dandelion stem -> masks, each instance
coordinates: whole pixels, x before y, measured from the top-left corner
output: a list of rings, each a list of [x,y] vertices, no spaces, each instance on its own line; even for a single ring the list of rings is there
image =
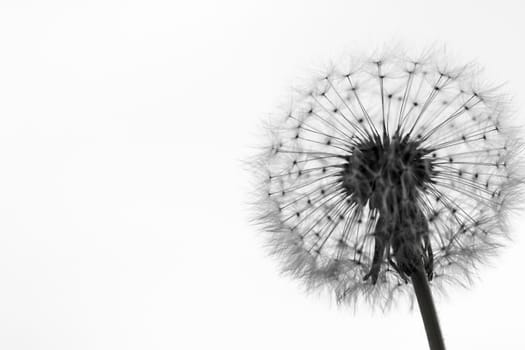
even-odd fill
[[[430,350],[445,350],[445,347],[438,320],[437,314],[429,285],[426,274],[422,266],[411,275],[411,278],[426,332]]]

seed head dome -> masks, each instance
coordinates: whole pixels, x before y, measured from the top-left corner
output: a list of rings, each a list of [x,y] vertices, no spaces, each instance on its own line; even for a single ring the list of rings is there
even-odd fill
[[[356,60],[338,65],[330,73],[318,77],[308,90],[296,93],[292,106],[270,126],[271,142],[256,162],[256,171],[260,176],[261,192],[255,202],[257,220],[268,234],[270,250],[281,258],[283,270],[303,280],[310,288],[326,288],[334,292],[339,302],[351,302],[364,297],[374,305],[385,306],[410,289],[407,285],[408,278],[416,267],[421,263],[433,286],[448,282],[466,283],[474,268],[504,242],[507,233],[506,214],[516,202],[522,183],[517,158],[521,145],[514,132],[505,100],[496,90],[479,87],[476,71],[469,65],[452,67],[441,57],[434,55],[416,60],[401,56]]]

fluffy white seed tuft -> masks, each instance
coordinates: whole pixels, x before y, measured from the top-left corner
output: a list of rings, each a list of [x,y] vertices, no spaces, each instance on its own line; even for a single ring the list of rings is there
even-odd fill
[[[505,98],[494,89],[482,88],[474,81],[478,72],[472,65],[452,66],[436,54],[414,59],[403,56],[380,57],[337,64],[329,73],[315,79],[311,87],[295,93],[293,106],[271,124],[271,143],[252,165],[259,177],[259,190],[253,206],[256,220],[267,234],[270,250],[282,260],[283,271],[303,280],[309,288],[333,290],[338,301],[353,304],[361,298],[378,307],[388,306],[400,296],[411,295],[406,277],[418,262],[424,264],[433,287],[447,283],[464,284],[470,282],[472,272],[501,246],[507,238],[507,213],[516,206],[521,195],[523,178],[518,159],[523,146],[514,129]]]

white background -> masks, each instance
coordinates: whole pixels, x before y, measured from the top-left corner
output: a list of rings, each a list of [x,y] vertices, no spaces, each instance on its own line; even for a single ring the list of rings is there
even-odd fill
[[[509,82],[504,89],[514,94],[517,117],[524,123],[525,79],[525,6],[522,1],[173,1],[0,1],[0,349],[372,349],[426,349],[426,340],[419,314],[397,308],[385,316],[358,307],[356,311],[338,308],[329,298],[306,294],[297,283],[279,275],[276,262],[266,256],[257,230],[248,223],[249,177],[241,161],[253,153],[261,123],[288,94],[290,87],[323,62],[355,48],[372,50],[393,41],[411,48],[446,44],[453,53],[485,65],[488,81]],[[525,345],[524,221],[518,217],[511,223],[515,239],[492,267],[480,270],[478,282],[468,290],[454,289],[437,303],[448,349],[523,349]]]

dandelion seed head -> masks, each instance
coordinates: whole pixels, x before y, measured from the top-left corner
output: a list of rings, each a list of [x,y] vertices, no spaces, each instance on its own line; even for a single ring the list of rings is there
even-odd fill
[[[261,195],[255,199],[256,220],[268,234],[270,251],[280,257],[284,271],[303,280],[310,289],[329,289],[339,302],[352,304],[362,299],[374,306],[384,307],[403,296],[410,295],[407,282],[414,269],[423,264],[433,288],[447,283],[468,285],[477,266],[487,260],[507,239],[507,215],[520,198],[523,181],[518,159],[523,145],[514,130],[506,99],[494,89],[483,87],[476,82],[477,71],[471,65],[453,66],[440,56],[428,54],[415,59],[391,54],[372,59],[340,63],[313,81],[312,86],[297,93],[292,106],[270,127],[271,143],[257,159],[254,167],[260,175]]]

